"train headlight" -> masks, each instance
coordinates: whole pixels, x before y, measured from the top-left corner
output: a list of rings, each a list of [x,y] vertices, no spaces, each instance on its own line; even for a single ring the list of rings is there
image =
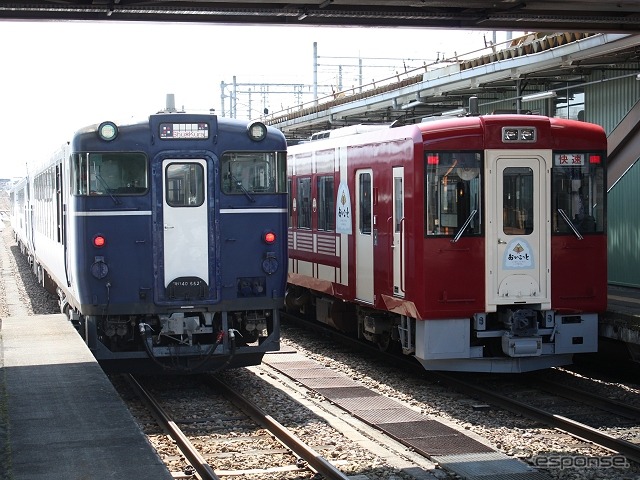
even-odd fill
[[[254,122],[248,125],[247,131],[249,138],[254,141],[261,141],[266,137],[267,133],[267,127],[261,122]]]
[[[107,121],[101,123],[98,128],[98,134],[101,139],[106,141],[110,141],[115,139],[118,133],[117,127],[114,122]]]
[[[511,142],[519,140],[518,139],[518,130],[514,128],[504,128],[503,131],[503,141],[507,142]]]
[[[508,143],[518,142],[529,143],[534,143],[537,139],[536,127],[503,127],[502,132],[502,138],[503,142]]]
[[[523,141],[535,141],[536,139],[536,130],[533,128],[522,128],[520,132],[520,136]]]

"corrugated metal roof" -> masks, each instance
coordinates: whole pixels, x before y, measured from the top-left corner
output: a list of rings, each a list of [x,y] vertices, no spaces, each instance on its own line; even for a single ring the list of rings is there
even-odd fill
[[[491,63],[515,58],[536,53],[538,53],[586,38],[595,34],[591,33],[587,33],[565,32],[567,33],[534,33],[526,35],[514,40],[509,48],[502,49],[479,57],[474,59],[461,62],[460,68],[463,70]]]

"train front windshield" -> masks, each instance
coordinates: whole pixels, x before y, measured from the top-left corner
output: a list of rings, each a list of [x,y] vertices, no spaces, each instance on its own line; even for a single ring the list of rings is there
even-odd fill
[[[604,198],[605,194],[604,155],[596,153],[555,153],[552,174],[552,207],[553,229],[554,233],[564,234],[604,233]]]
[[[426,203],[425,214],[426,235],[445,235],[454,236],[460,233],[466,235],[476,235],[481,233],[481,204],[482,170],[481,154],[477,152],[428,152],[425,157],[426,167],[426,175],[425,198]]]
[[[286,175],[286,152],[228,152],[223,155],[221,160],[222,182],[222,191],[226,194],[242,194],[247,195],[263,193],[285,193],[287,188]]]
[[[148,164],[146,156],[142,153],[128,152],[119,152],[115,153],[79,153],[72,156],[73,179],[72,186],[72,193],[79,196],[86,195],[120,195],[143,194],[147,192],[148,186]]]

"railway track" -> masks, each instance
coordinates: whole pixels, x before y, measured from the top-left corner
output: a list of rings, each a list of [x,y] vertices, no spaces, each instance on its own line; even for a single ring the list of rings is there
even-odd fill
[[[496,406],[541,422],[548,426],[568,433],[579,439],[584,439],[624,456],[630,461],[640,463],[640,445],[610,434],[606,432],[606,426],[618,427],[622,424],[625,429],[635,429],[636,433],[640,430],[640,409],[614,401],[603,396],[564,385],[558,381],[551,381],[533,377],[531,382],[528,376],[524,376],[516,382],[507,382],[497,379],[487,382],[479,380],[478,375],[473,379],[463,376],[436,373],[429,375],[436,375],[456,389]],[[595,428],[596,423],[601,428]],[[564,415],[557,412],[562,410]]]
[[[311,466],[321,457],[306,461],[275,440],[256,424],[230,406],[225,406],[225,400],[206,386],[194,387],[188,377],[173,376],[158,378],[153,392],[163,405],[175,395],[178,404],[185,403],[190,409],[172,410],[173,423],[194,443],[204,461],[193,463],[209,464],[217,476],[224,478],[231,474],[238,474],[246,480],[311,480],[318,477],[331,478],[327,472],[317,474]],[[339,469],[358,478],[381,479],[401,478],[405,480],[436,480],[431,473],[438,468],[431,462],[421,462],[410,452],[385,450],[378,442],[356,432],[351,425],[336,425],[334,419],[326,420],[322,412],[305,402],[305,398],[291,390],[284,392],[277,381],[263,372],[255,373],[252,368],[241,368],[218,374],[228,385],[246,395],[251,395],[252,400],[270,413]],[[19,315],[13,310],[14,306],[25,307],[29,315],[58,313],[57,298],[48,294],[38,283],[25,257],[19,254],[11,229],[6,227],[1,236],[3,281],[0,290],[0,316]],[[111,380],[139,424],[143,433],[176,479],[193,479],[200,476],[176,447],[176,443],[156,421],[131,388],[120,376],[112,376]],[[450,478],[439,469],[437,480]],[[188,389],[193,391],[191,398],[182,396]],[[233,429],[233,434],[225,435],[228,429]],[[5,284],[11,284],[12,290],[6,289]],[[95,415],[101,415],[99,405]],[[199,428],[209,426],[209,431]],[[257,442],[251,437],[260,437]]]
[[[194,472],[203,480],[217,480],[222,477],[245,476],[272,478],[277,474],[308,471],[310,475],[296,478],[323,478],[329,480],[348,480],[347,476],[312,448],[301,441],[286,428],[257,406],[220,380],[209,376],[200,376],[194,391],[198,397],[204,395],[215,403],[203,417],[201,412],[185,410],[183,400],[176,407],[175,390],[171,391],[171,398],[159,399],[139,380],[131,376],[125,376],[127,383],[151,410],[152,415],[173,439],[189,465],[183,465],[181,469],[185,478],[190,478]],[[234,458],[228,445],[238,434],[239,428],[243,433],[242,452],[252,452],[260,459],[254,468],[247,468],[247,457],[240,455]],[[183,418],[174,420],[167,408],[177,411]],[[234,425],[227,430],[219,426],[228,422]],[[229,468],[235,463],[244,464],[245,468]],[[224,467],[215,468],[212,463],[224,463]],[[180,428],[179,424],[187,425],[187,432]],[[246,439],[251,439],[254,446],[248,446]],[[219,441],[227,436],[230,440]],[[163,403],[173,405],[166,408]],[[211,452],[218,449],[218,455]],[[211,411],[217,412],[212,418]],[[188,392],[184,390],[181,396]]]
[[[55,307],[57,307],[54,300],[54,302],[50,302],[43,290],[36,284],[35,284],[33,288],[33,292],[29,298],[31,299],[27,302],[18,300],[22,295],[21,293],[20,296],[16,295],[12,298],[18,301],[16,303],[24,304],[25,302],[30,308],[35,309],[41,310],[43,312],[47,312],[46,308],[52,308],[47,305],[44,305],[48,302],[52,304]],[[432,379],[434,383],[439,384],[444,384],[445,382],[432,376],[428,373],[423,371],[420,366],[412,362],[407,365],[400,367],[396,367],[395,373],[390,374],[397,378],[406,377],[408,371],[406,366],[412,363],[414,364],[410,367],[415,369],[416,374],[416,378],[425,378],[425,376]],[[168,457],[172,457],[174,455],[175,458],[169,459],[175,467],[173,465],[170,470],[177,471],[184,471],[184,469],[191,471],[182,459],[182,454],[168,454]],[[205,458],[210,462],[212,458],[216,464],[227,462],[227,459],[233,455],[233,452],[211,453],[210,452],[205,454]],[[288,466],[291,469],[295,463],[297,478],[309,478],[313,476],[313,472],[309,470],[302,470],[307,473],[302,477],[302,473],[298,467],[297,460],[290,460]],[[230,465],[225,464],[221,466],[224,468],[219,468],[218,472],[223,471],[231,472],[235,471],[235,472],[247,470],[251,470],[247,464],[245,470],[238,470],[237,464],[235,467],[229,464]],[[294,478],[288,474],[283,474],[286,476],[279,477],[273,476],[276,474],[266,477],[271,479],[276,478],[287,478],[287,480]],[[22,276],[24,284],[28,283],[24,279],[29,280],[34,276],[28,274]],[[13,254],[12,256],[5,259],[4,265],[7,265],[10,259],[12,264],[14,261]],[[18,263],[25,263],[20,260],[22,257],[15,255],[15,260],[18,260]],[[185,423],[185,425],[193,424],[197,424],[201,422],[193,421],[189,420],[189,423]],[[376,349],[371,350],[375,353],[375,357],[379,356],[380,352]],[[260,469],[264,470],[263,465],[258,465],[254,470]],[[190,474],[183,474],[185,478],[190,478],[194,475]],[[184,418],[181,418],[177,423],[182,426]],[[580,393],[577,393],[579,400],[585,396]],[[354,348],[350,346],[345,350],[351,351]],[[8,273],[4,275],[14,277],[14,275]],[[39,306],[39,301],[43,301],[43,302],[43,306]],[[30,270],[26,264],[25,269],[29,274],[28,270]],[[634,442],[628,442],[633,444],[632,447],[635,451]],[[604,478],[619,478],[617,477],[612,477],[601,477]],[[636,455],[632,451],[629,455]],[[385,360],[384,362],[390,365],[390,363]],[[13,250],[18,247],[12,246]],[[632,462],[636,462],[638,460],[632,460]],[[375,474],[373,478],[378,478]],[[585,375],[584,370],[582,370],[584,376]],[[608,448],[608,452],[612,450]],[[241,460],[239,464],[243,462],[243,460]],[[637,466],[635,471],[638,471]],[[180,388],[179,385],[175,387]],[[615,446],[613,448],[616,452],[615,447]],[[9,239],[9,245],[11,242]],[[7,307],[5,302],[5,308]],[[323,335],[327,335],[325,332]],[[577,400],[573,401],[577,403]],[[384,478],[386,477],[378,477],[380,478]],[[578,435],[579,438],[583,438],[581,437]],[[174,380],[172,378],[172,383]],[[538,388],[536,386],[536,391]],[[180,478],[179,476],[175,478]],[[264,476],[260,478],[265,478]],[[396,369],[400,368],[400,370]]]
[[[423,371],[418,364],[407,357],[400,357],[381,352],[374,346],[370,346],[314,323],[295,318],[295,323],[300,324],[349,347],[353,351],[359,351],[378,358],[384,356],[386,365],[395,365],[399,375],[405,375],[410,371],[431,381],[443,385],[489,404],[517,414],[569,434],[580,441],[586,440],[612,453],[622,455],[630,462],[640,463],[640,408],[594,394],[588,390],[568,386],[561,369],[552,369],[554,380],[550,380],[548,373],[526,374],[517,376],[462,374]]]

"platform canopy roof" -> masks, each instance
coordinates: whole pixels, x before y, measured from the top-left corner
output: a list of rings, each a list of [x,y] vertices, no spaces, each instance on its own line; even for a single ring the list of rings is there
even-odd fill
[[[590,86],[628,79],[631,85],[640,84],[640,34],[600,33],[548,33],[536,32],[514,39],[510,44],[499,49],[487,48],[481,52],[438,61],[364,85],[359,85],[303,104],[291,106],[282,111],[272,112],[263,118],[267,123],[281,129],[289,139],[305,139],[316,133],[345,126],[374,123],[392,124],[413,123],[435,116],[468,113],[471,98],[476,97],[482,113],[504,110],[547,114],[546,99],[558,106],[579,103],[580,95]]]
[[[238,0],[234,1],[212,0],[23,0],[19,1],[0,1],[0,19],[155,21],[192,22],[242,24],[350,26],[387,26],[533,31],[640,32],[640,3],[636,0],[395,0]]]

